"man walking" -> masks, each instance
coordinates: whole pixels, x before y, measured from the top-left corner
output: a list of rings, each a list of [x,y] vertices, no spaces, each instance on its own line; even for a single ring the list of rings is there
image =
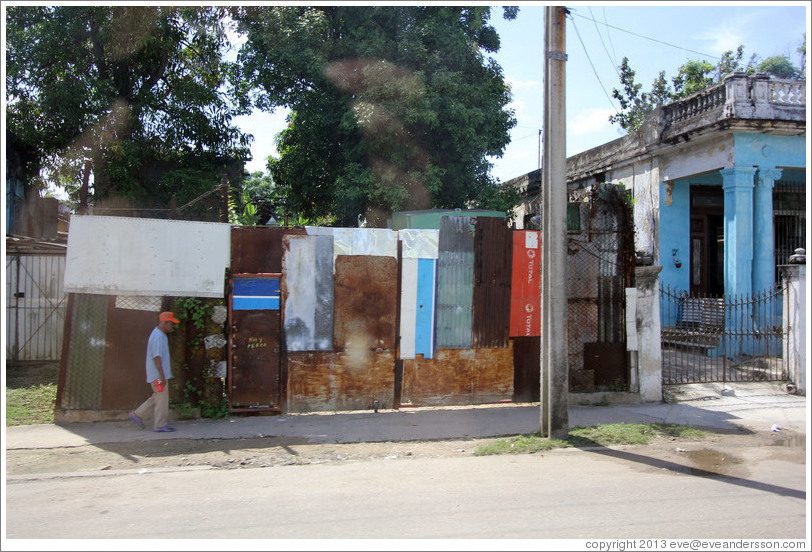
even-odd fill
[[[152,386],[153,394],[135,410],[127,415],[140,428],[144,428],[143,418],[152,412],[154,428],[154,432],[174,432],[175,428],[168,426],[169,399],[168,380],[172,378],[169,345],[167,335],[178,321],[172,312],[163,312],[159,314],[158,324],[153,330],[149,337],[146,358],[146,381]]]

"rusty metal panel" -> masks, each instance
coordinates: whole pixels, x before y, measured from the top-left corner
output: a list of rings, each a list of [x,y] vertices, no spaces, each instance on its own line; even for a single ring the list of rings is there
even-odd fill
[[[278,408],[281,401],[281,363],[280,346],[281,312],[277,303],[275,309],[273,302],[234,300],[253,295],[260,297],[272,294],[273,289],[279,289],[279,275],[240,274],[230,277],[232,290],[229,294],[229,318],[230,330],[228,370],[229,374],[229,402],[232,410]],[[266,285],[254,285],[259,281],[265,281]]]
[[[428,360],[419,358],[403,360],[404,370],[401,397],[401,405],[425,406],[452,406],[494,403],[512,400],[513,392],[514,371],[513,346],[503,348],[481,349],[450,349],[438,350],[434,359]]]
[[[160,303],[153,300],[141,300],[136,297],[109,297],[107,305],[106,330],[106,340],[101,408],[112,410],[133,410],[151,394],[150,386],[146,383],[145,362],[147,342],[150,334],[157,323],[157,318],[160,311]]]
[[[473,298],[473,319],[472,346],[478,348],[507,347],[509,339],[508,333],[510,322],[511,292],[511,268],[513,239],[512,230],[507,227],[504,219],[491,217],[476,218],[475,243],[475,264]]]
[[[282,273],[282,259],[284,251],[282,243],[283,235],[305,235],[305,230],[294,228],[264,227],[232,227],[231,232],[231,261],[230,270],[232,274],[241,274]]]
[[[472,343],[474,249],[474,233],[471,217],[456,217],[442,216],[440,224],[437,285],[436,342],[437,348],[454,348],[469,349]]]
[[[333,249],[332,236],[286,236],[283,240],[285,251],[283,262],[283,313],[286,350],[291,351],[332,350],[333,344],[334,298],[333,261]]]
[[[60,394],[62,398],[61,409],[98,409],[101,404],[106,339],[105,341],[108,296],[85,294],[73,294],[73,309],[70,322],[70,341],[67,347],[68,355],[65,371],[65,381],[64,388]]]
[[[394,373],[393,368],[395,361],[393,351],[380,351],[374,352],[366,350],[349,352],[293,352],[288,354],[287,412],[296,412],[358,410],[372,409],[375,399],[379,402],[380,408],[392,408],[394,393]]]
[[[514,402],[538,402],[540,398],[540,337],[535,335],[530,337],[517,337],[513,339],[514,363]]]
[[[219,223],[98,216],[81,216],[73,215],[70,222],[65,269],[65,290],[69,292],[108,295],[163,295],[168,296],[223,297],[225,270],[229,265],[230,253],[229,240],[231,225]]]
[[[335,310],[334,345],[336,350],[357,349],[394,349],[397,306],[397,280],[398,272],[397,259],[389,257],[341,255],[336,258],[335,271]]]

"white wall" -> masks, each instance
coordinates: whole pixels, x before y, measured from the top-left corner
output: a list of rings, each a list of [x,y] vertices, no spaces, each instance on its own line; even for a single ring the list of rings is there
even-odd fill
[[[109,295],[223,297],[225,270],[230,265],[230,240],[231,224],[100,216],[75,216],[71,217],[66,258],[65,287],[67,292]]]

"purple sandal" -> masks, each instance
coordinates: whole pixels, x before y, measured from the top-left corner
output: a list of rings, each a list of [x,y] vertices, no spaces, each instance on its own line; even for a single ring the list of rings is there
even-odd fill
[[[144,423],[143,423],[142,419],[141,419],[133,413],[128,413],[128,418],[134,422],[140,429],[144,429],[145,427]]]

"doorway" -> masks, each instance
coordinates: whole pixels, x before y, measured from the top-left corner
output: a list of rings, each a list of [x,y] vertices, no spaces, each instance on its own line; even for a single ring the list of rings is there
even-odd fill
[[[724,295],[724,197],[723,188],[716,186],[691,186],[690,234],[690,290],[692,294],[713,295]]]

